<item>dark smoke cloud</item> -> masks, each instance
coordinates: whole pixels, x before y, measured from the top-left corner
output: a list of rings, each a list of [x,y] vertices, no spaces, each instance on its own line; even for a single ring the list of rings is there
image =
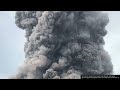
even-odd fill
[[[108,75],[112,74],[113,70],[113,66],[112,65],[111,60],[108,54],[104,49],[103,46],[105,43],[103,39],[103,38],[107,33],[105,27],[109,21],[108,17],[106,14],[99,11],[20,11],[16,12],[15,20],[16,24],[19,28],[23,29],[26,31],[26,35],[27,41],[25,44],[25,48],[24,48],[26,60],[23,66],[21,66],[20,70],[19,70],[17,75],[11,78],[22,79],[80,79],[80,75]]]

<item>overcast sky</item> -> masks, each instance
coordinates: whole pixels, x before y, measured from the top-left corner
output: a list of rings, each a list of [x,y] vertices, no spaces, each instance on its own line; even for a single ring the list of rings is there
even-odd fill
[[[110,21],[108,25],[107,26],[108,33],[105,38],[105,43],[106,41],[105,48],[109,53],[112,59],[112,60],[114,67],[114,74],[120,74],[120,56],[119,58],[120,54],[120,11],[111,11],[107,12],[109,16]]]
[[[20,64],[22,64],[25,59],[24,58],[24,41],[25,43],[24,31],[18,28],[15,24],[14,20],[15,12],[13,11],[0,11],[0,78],[6,78],[12,74],[14,74]],[[120,74],[120,62],[119,58],[120,52],[120,24],[120,11],[111,11],[106,13],[110,14],[109,15],[110,21],[107,27],[108,33],[105,38],[105,43],[106,41],[105,48],[109,53],[111,57],[113,65],[114,65],[114,74]]]
[[[18,65],[22,63],[24,59],[24,42],[25,40],[24,35],[24,31],[19,29],[15,24],[14,21],[14,14],[16,13],[12,12],[4,12],[0,11],[0,78],[7,78],[7,77],[15,72],[18,66]]]

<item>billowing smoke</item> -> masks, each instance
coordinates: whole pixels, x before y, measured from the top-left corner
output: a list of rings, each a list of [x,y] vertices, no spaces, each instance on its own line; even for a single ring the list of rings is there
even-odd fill
[[[16,11],[15,21],[16,25],[20,28],[25,30],[26,32],[26,37],[27,41],[25,44],[25,48],[24,48],[26,60],[24,64],[20,69],[17,74],[14,78],[19,79],[79,79],[81,75],[111,75],[113,72],[113,67],[111,61],[111,60],[108,54],[104,49],[103,45],[105,44],[103,38],[107,33],[105,26],[108,24],[109,20],[108,15],[100,11],[18,11],[17,13]]]

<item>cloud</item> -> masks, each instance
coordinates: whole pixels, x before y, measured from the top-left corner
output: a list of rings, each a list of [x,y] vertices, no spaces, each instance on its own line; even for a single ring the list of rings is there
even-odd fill
[[[26,34],[26,36],[25,34],[27,40],[25,44],[25,50],[24,48],[26,59],[25,63],[23,64],[18,72],[14,78],[21,79],[80,79],[80,75],[107,75],[112,74],[113,70],[113,68],[109,54],[105,51],[103,47],[105,43],[104,41],[104,37],[107,33],[107,31],[105,28],[109,21],[108,15],[99,11],[18,11],[17,13],[16,11],[15,21],[16,25],[20,28],[24,30],[25,30]]]

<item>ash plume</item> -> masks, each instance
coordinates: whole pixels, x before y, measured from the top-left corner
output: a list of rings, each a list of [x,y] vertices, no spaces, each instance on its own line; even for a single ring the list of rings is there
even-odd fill
[[[17,13],[16,11],[15,21],[16,25],[20,28],[25,30],[26,34],[25,36],[27,41],[26,41],[24,50],[26,59],[24,64],[21,67],[16,75],[11,78],[18,79],[80,79],[81,74],[82,75],[111,75],[113,72],[113,66],[111,62],[111,59],[109,55],[104,49],[104,47],[103,47],[105,43],[103,38],[107,33],[105,26],[108,24],[109,20],[108,15],[100,11],[18,11]]]

